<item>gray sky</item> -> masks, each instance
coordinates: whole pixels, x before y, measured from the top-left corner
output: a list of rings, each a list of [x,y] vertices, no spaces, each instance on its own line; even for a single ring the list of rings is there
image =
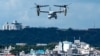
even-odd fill
[[[0,0],[0,26],[1,28],[3,24],[7,22],[11,23],[12,21],[17,20],[19,22],[23,23],[23,25],[28,25],[32,27],[51,27],[66,28],[71,28],[69,27],[76,29],[83,29],[92,28],[94,27],[94,23],[96,28],[100,28],[100,21],[99,23],[100,19],[99,20],[100,16],[100,0]],[[37,16],[36,11],[36,9],[31,9],[29,8],[35,7],[34,3],[46,5],[50,5],[51,9],[55,11],[57,10],[58,12],[59,8],[52,6],[58,4],[58,5],[62,4],[60,5],[72,3],[73,4],[69,5],[69,7],[68,11],[67,16],[64,16],[63,12],[62,14],[56,14],[58,15],[58,19],[56,21],[53,17],[50,21],[47,16],[49,15],[42,13],[41,12],[40,16]],[[47,10],[48,12],[49,8],[49,7],[45,8],[42,8],[42,10]]]

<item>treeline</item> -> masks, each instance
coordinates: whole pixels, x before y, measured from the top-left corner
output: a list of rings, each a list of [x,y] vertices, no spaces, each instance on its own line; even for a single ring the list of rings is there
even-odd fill
[[[0,30],[0,42],[1,46],[3,44],[8,44],[23,43],[33,44],[40,43],[46,43],[57,42],[66,40],[69,41],[73,42],[74,40],[74,36],[75,38],[75,39],[79,39],[80,36],[81,41],[87,42],[88,43],[94,46],[100,46],[100,29],[95,29],[81,30],[77,30],[69,28],[70,29],[60,29],[53,27],[49,28],[26,28],[22,30],[9,30],[11,31],[7,30],[2,31],[4,30]]]
[[[44,46],[31,45],[20,46],[14,45],[12,46],[15,47],[15,48],[10,51],[12,54],[17,54],[22,51],[25,51],[25,53],[29,53],[31,49],[36,50],[34,51],[38,50],[42,50],[46,51],[48,48],[48,50],[52,50],[56,47],[54,46],[58,44],[56,43],[50,43]]]

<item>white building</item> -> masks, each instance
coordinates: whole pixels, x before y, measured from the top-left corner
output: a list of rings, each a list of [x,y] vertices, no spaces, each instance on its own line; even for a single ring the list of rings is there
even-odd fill
[[[4,30],[9,30],[10,27],[8,22],[4,24],[2,28]]]
[[[22,24],[17,22],[16,20],[14,21],[12,22],[14,23],[8,23],[7,21],[7,23],[3,25],[3,30],[21,30],[22,28]]]
[[[74,40],[74,43],[71,42],[68,42],[68,41],[59,42],[58,45],[55,46],[55,48],[53,49],[53,51],[57,51],[58,52],[58,54],[64,53],[63,52],[67,53],[67,54],[71,54],[72,55],[73,54],[74,55],[75,54],[77,56],[77,55],[89,55],[91,53],[91,51],[94,52],[94,49],[92,47],[90,47],[90,45],[84,42],[81,42],[80,40]],[[62,51],[63,51],[63,52]]]
[[[16,56],[14,55],[10,52],[10,51],[16,48],[13,47],[11,46],[7,47],[3,48],[5,49],[1,49],[1,51],[0,56]]]
[[[61,51],[67,52],[70,47],[71,47],[72,43],[67,41],[62,41],[64,42],[59,42],[59,44],[55,46],[56,47],[52,50],[54,51],[58,51],[58,53],[63,52]]]
[[[24,46],[28,44],[25,43],[16,43],[17,46]]]
[[[68,49],[71,47],[72,43],[73,42],[64,41],[63,44],[63,51],[68,52]]]

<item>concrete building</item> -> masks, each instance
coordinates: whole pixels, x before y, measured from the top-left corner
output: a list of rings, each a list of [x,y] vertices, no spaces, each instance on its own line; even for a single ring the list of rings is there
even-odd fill
[[[54,51],[55,51],[59,54],[64,54],[66,56],[66,55],[69,56],[85,56],[92,55],[96,54],[94,48],[92,47],[90,47],[90,45],[84,42],[82,42],[79,40],[74,40],[74,43],[66,41],[60,42],[59,41],[58,46],[57,44],[53,50]],[[63,51],[63,52],[62,53],[62,51]]]
[[[28,44],[25,43],[16,43],[17,46],[24,46]]]
[[[61,51],[67,52],[70,47],[71,47],[72,43],[67,41],[62,41],[64,42],[59,42],[58,45],[57,44],[53,50],[54,51],[58,51],[58,53],[63,52]]]
[[[13,47],[11,46],[8,47],[3,48],[5,49],[1,49],[0,56],[16,56],[14,55],[10,52],[10,51],[16,48]]]
[[[4,24],[2,28],[4,30],[9,30],[10,28],[10,26],[8,22]]]
[[[7,21],[7,23],[3,25],[2,29],[5,30],[21,30],[23,28],[21,23],[18,23],[16,20],[11,23],[8,23]]]

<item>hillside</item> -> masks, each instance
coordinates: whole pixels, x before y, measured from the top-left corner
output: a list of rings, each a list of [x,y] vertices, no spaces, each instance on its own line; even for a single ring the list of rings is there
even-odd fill
[[[100,29],[95,29],[81,30],[76,30],[69,28],[71,29],[60,29],[53,27],[50,28],[28,28],[21,30],[14,30],[10,31],[6,30],[2,31],[4,30],[0,30],[0,44],[13,44],[21,42],[21,43],[25,42],[24,43],[32,44],[39,43],[44,43],[57,42],[66,40],[71,41],[75,40],[74,39],[75,36],[77,40],[80,36],[82,42],[83,41],[84,41],[92,45],[96,46],[100,46]]]

